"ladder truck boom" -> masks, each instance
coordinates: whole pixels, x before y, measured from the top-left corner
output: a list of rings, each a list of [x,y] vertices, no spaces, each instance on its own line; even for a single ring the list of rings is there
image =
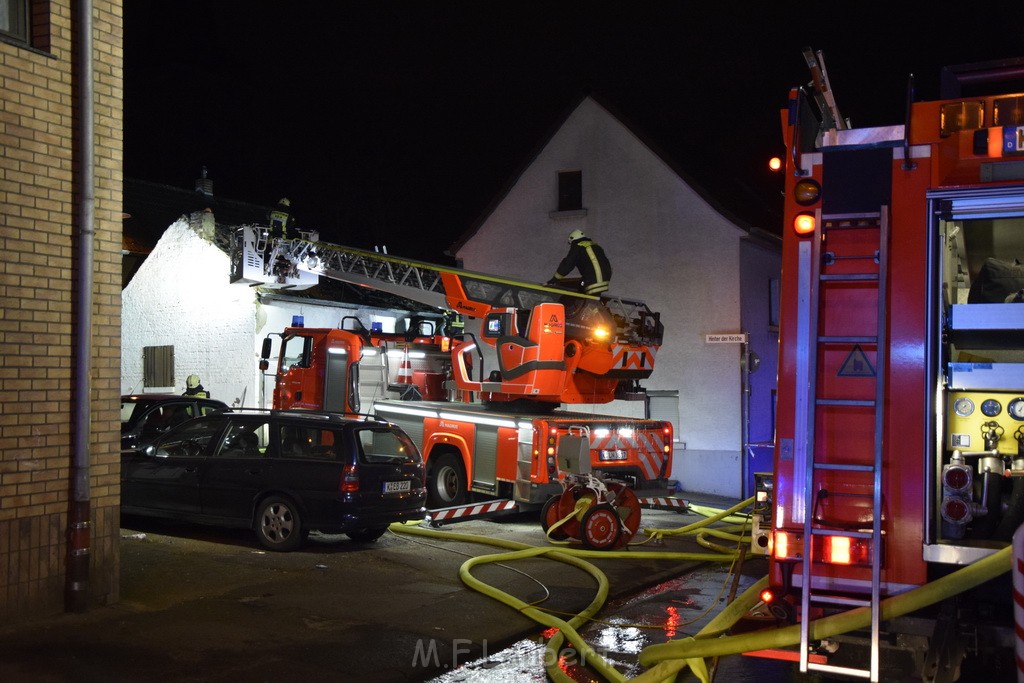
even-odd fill
[[[461,390],[478,392],[492,403],[524,399],[544,403],[607,403],[625,391],[639,396],[638,381],[649,377],[665,331],[658,314],[641,301],[615,297],[585,295],[543,285],[493,276],[320,241],[317,233],[304,233],[300,239],[270,238],[264,226],[240,227],[232,245],[233,280],[274,288],[312,287],[320,276],[393,294],[414,302],[481,320],[478,332],[469,331],[452,352],[453,380]],[[483,377],[482,346],[493,348],[498,367]],[[478,378],[470,376],[475,356]]]

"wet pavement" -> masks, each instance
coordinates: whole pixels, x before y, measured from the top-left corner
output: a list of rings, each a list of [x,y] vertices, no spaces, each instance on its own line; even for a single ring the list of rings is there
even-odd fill
[[[474,535],[548,547],[536,513],[511,517],[457,523],[441,529],[442,539],[388,533],[375,544],[358,544],[342,536],[312,536],[305,548],[293,553],[266,553],[249,533],[135,519],[123,520],[121,602],[89,612],[0,625],[0,681],[133,681],[137,680],[248,681],[330,680],[335,681],[544,681],[543,646],[533,644],[544,629],[521,613],[465,586],[458,569],[467,558],[499,552],[495,547],[450,538],[451,534]],[[729,565],[646,558],[637,552],[635,558],[590,560],[610,579],[609,601],[597,620],[581,631],[585,639],[629,677],[641,672],[636,656],[646,645],[695,632],[726,603],[722,589]],[[568,618],[585,608],[594,597],[595,581],[589,574],[550,559],[534,558],[479,566],[471,573],[480,580]],[[643,510],[642,526],[672,530],[705,518],[691,513]],[[718,680],[738,681],[755,669],[761,682],[793,678],[767,678],[765,662],[732,670],[731,658],[722,658]],[[686,535],[640,549],[679,552],[707,552]],[[764,574],[763,560],[747,563],[741,589]],[[702,498],[693,501],[724,509],[736,501]]]

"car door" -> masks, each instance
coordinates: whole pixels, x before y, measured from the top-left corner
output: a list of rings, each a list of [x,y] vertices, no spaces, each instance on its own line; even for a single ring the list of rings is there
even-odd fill
[[[194,515],[201,512],[199,485],[204,463],[209,459],[212,448],[220,442],[226,419],[218,417],[185,423],[179,428],[167,433],[148,448],[122,455],[122,507],[143,512],[180,516]]]
[[[236,416],[231,418],[220,444],[213,450],[210,458],[205,462],[200,487],[203,515],[223,522],[247,524],[253,513],[253,503],[258,493],[266,489],[271,473],[271,463],[266,451],[270,432],[270,420],[264,416]]]

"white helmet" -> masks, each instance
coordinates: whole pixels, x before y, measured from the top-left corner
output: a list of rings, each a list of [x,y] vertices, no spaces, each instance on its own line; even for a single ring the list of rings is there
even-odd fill
[[[568,238],[569,244],[585,237],[583,231],[577,229],[570,232]]]

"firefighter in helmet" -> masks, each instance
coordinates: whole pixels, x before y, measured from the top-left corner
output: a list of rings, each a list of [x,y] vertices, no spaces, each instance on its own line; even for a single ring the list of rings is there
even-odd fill
[[[554,275],[548,282],[549,285],[568,285],[569,276],[574,270],[578,270],[580,275],[579,292],[591,295],[598,295],[608,290],[612,269],[611,265],[603,249],[593,240],[589,238],[581,230],[577,229],[569,233],[568,240],[570,245],[569,250],[558,266]]]
[[[185,396],[190,396],[200,398],[209,398],[209,394],[202,385],[200,381],[200,377],[196,374],[192,374],[187,377],[186,384],[186,391],[182,394]]]
[[[291,239],[293,235],[294,220],[291,214],[290,201],[286,198],[281,198],[274,209],[270,211],[268,217],[270,225],[270,238],[278,238]]]

